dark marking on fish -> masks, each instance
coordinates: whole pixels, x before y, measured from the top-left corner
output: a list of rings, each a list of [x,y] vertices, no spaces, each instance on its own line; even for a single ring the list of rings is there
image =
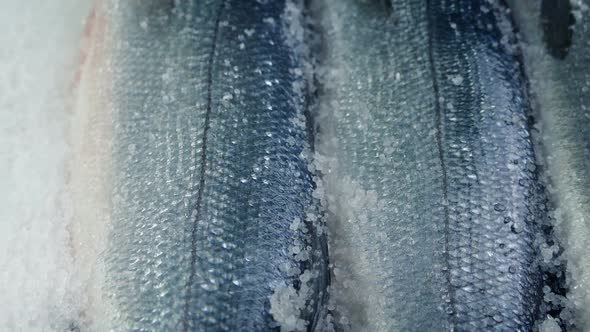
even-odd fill
[[[447,169],[444,157],[443,143],[444,121],[442,113],[439,87],[439,83],[437,78],[434,54],[434,24],[433,20],[429,15],[428,20],[428,60],[432,76],[432,81],[434,97],[435,114],[437,127],[436,139],[438,155],[442,170],[443,200],[445,202],[444,209],[444,244],[443,253],[445,268],[443,272],[446,282],[447,287],[446,291],[448,298],[447,306],[446,310],[449,315],[449,321],[451,328],[455,325],[453,313],[455,305],[455,298],[453,289],[451,285],[449,246],[449,236],[450,232],[449,227],[448,187],[448,180]],[[430,13],[431,7],[431,0],[426,0],[426,11]]]
[[[78,324],[74,322],[70,323],[68,327],[65,331],[66,332],[81,332],[81,330],[79,324]]]
[[[391,15],[392,11],[392,4],[391,0],[381,0],[381,4],[383,8],[384,12],[387,16]]]
[[[184,309],[183,324],[183,331],[188,331],[189,327],[189,305],[191,298],[191,292],[195,277],[196,267],[197,235],[196,237],[197,227],[201,217],[201,205],[205,183],[205,178],[207,155],[207,145],[208,131],[210,127],[210,117],[212,109],[212,95],[213,73],[213,67],[218,37],[219,28],[226,1],[222,1],[218,11],[214,27],[212,43],[207,66],[207,97],[204,129],[202,139],[203,145],[201,155],[200,166],[199,185],[195,205],[195,209],[196,213],[193,222],[191,237],[191,261],[190,274],[186,288],[186,297]]]
[[[572,11],[570,0],[543,0],[541,4],[541,22],[544,34],[543,38],[548,51],[554,58],[563,59],[567,56],[572,43],[573,33],[573,27],[575,20]]]

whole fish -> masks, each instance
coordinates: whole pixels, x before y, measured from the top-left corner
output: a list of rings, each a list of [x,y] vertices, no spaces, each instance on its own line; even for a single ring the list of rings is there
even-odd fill
[[[590,249],[590,72],[587,67],[590,62],[590,18],[587,11],[590,2],[585,0],[573,1],[510,1],[525,43],[524,52],[527,72],[531,78],[531,83],[541,135],[540,140],[546,163],[545,167],[552,189],[550,195],[556,206],[556,229],[564,246],[567,263],[569,292],[567,296],[575,306],[573,319],[564,315],[561,320],[568,320],[581,330],[590,330],[590,260],[588,256]]]
[[[312,149],[307,117],[307,84],[304,72],[305,55],[297,33],[298,4],[284,1],[211,0],[207,1],[107,0],[96,4],[85,68],[80,74],[81,86],[91,90],[86,96],[96,116],[107,116],[108,148],[105,153],[110,164],[108,172],[110,200],[107,205],[110,222],[104,260],[108,327],[118,331],[194,331],[215,330],[246,331],[278,329],[293,330],[313,329],[320,319],[327,285],[327,249],[321,227],[322,216],[317,199],[311,196],[316,187],[307,156]]]
[[[538,241],[542,241],[541,226],[547,223],[544,190],[539,184],[528,122],[529,108],[524,77],[508,13],[501,3],[481,0],[377,1],[321,1],[316,10],[319,27],[324,33],[321,62],[325,65],[319,115],[319,164],[324,173],[330,214],[331,261],[334,265],[332,291],[337,324],[353,330],[388,331],[489,331],[531,331],[543,313],[543,274],[538,263]]]

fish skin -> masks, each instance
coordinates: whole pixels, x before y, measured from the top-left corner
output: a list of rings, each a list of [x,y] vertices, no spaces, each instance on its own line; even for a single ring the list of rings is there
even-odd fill
[[[330,295],[335,307],[335,322],[340,329],[355,331],[423,331],[448,330],[447,314],[442,311],[444,283],[442,250],[444,245],[444,223],[442,170],[437,149],[432,76],[428,60],[426,7],[421,2],[391,0],[391,11],[383,8],[384,1],[320,1],[313,11],[323,38],[319,61],[325,72],[319,79],[321,86],[319,99],[317,153],[324,179],[329,211],[330,247],[330,263],[334,266]]]
[[[546,223],[546,214],[544,188],[539,184],[531,135],[527,121],[530,111],[526,81],[512,31],[511,20],[504,4],[485,1],[444,1],[430,1],[431,59],[435,74],[435,94],[438,100],[437,111],[440,115],[440,146],[446,187],[445,198],[448,202],[446,216],[448,278],[452,315],[450,321],[459,330],[495,329],[500,330],[532,330],[540,314],[543,280],[537,260],[536,240],[540,233],[540,225]]]
[[[526,82],[514,44],[510,19],[502,4],[486,1],[413,1],[391,0],[391,10],[383,10],[381,1],[359,1],[320,2],[317,21],[325,34],[322,61],[328,70],[323,80],[323,99],[319,119],[321,136],[318,141],[321,158],[328,160],[323,168],[328,196],[339,196],[348,188],[356,193],[350,197],[330,199],[331,261],[338,271],[332,282],[337,314],[352,318],[352,323],[340,323],[344,328],[386,331],[431,331],[532,330],[541,313],[543,277],[537,262],[537,234],[546,217],[545,198],[535,170],[535,159],[527,118],[529,111]],[[350,214],[346,209],[349,202],[360,202]],[[360,290],[347,288],[354,281]],[[344,270],[347,280],[339,280]],[[351,255],[359,259],[346,260]]]
[[[536,1],[509,1],[514,13],[523,39],[525,64],[530,79],[535,105],[536,120],[540,129],[539,144],[544,156],[544,169],[551,185],[550,198],[555,207],[556,232],[564,247],[563,257],[567,263],[567,283],[569,287],[567,297],[573,308],[573,318],[563,314],[562,323],[568,325],[571,330],[590,331],[590,261],[587,256],[590,251],[590,158],[590,85],[590,72],[587,67],[590,62],[590,18],[587,11],[590,1],[570,1],[572,12],[576,17],[572,35],[562,34],[554,35],[555,43],[563,45],[571,38],[571,44],[565,57],[555,57],[551,45],[545,44],[547,31],[543,25],[556,27],[555,32],[564,32],[570,29],[571,20],[564,20],[561,15],[548,22],[542,7],[547,5]]]
[[[300,313],[310,330],[319,321],[327,283],[327,247],[320,230],[321,218],[318,201],[311,196],[316,186],[306,156],[311,138],[306,127],[306,82],[300,71],[304,59],[289,43],[282,17],[286,1],[127,1],[109,0],[97,4],[96,14],[104,24],[99,39],[107,53],[89,56],[100,60],[97,70],[109,79],[96,84],[112,116],[112,190],[110,235],[105,253],[106,279],[104,290],[109,296],[111,310],[106,316],[113,330],[130,331],[272,330],[278,327],[270,312],[270,298],[277,287],[310,288],[308,306]],[[308,257],[296,257],[293,247],[310,247]],[[307,284],[299,278],[305,270],[313,274]],[[305,227],[290,227],[297,217]],[[314,222],[309,214],[319,216]]]

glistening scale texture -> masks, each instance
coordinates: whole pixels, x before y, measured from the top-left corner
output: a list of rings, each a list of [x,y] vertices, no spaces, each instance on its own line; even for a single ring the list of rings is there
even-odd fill
[[[523,35],[526,42],[525,59],[536,103],[542,136],[540,140],[542,144],[551,185],[551,194],[556,206],[556,227],[564,245],[567,262],[569,290],[567,296],[575,306],[575,320],[564,315],[561,320],[568,324],[575,324],[579,330],[590,330],[590,260],[588,254],[590,243],[590,72],[590,17],[588,13],[590,1],[584,0],[570,1],[574,10],[572,13],[561,13],[575,15],[571,45],[568,52],[559,53],[549,44],[544,43],[548,38],[561,45],[566,45],[570,36],[556,33],[568,31],[570,21],[553,13],[547,17],[548,21],[541,21],[541,1],[511,1]],[[542,23],[553,30],[541,30]],[[552,33],[549,37],[543,33]]]
[[[299,288],[298,277],[303,271],[324,263],[317,241],[310,241],[315,229],[308,227],[307,232],[289,227],[296,218],[306,223],[306,212],[317,213],[311,194],[314,188],[304,151],[308,142],[304,113],[303,78],[298,70],[301,60],[288,45],[281,16],[285,7],[284,1],[111,1],[102,4],[99,11],[106,21],[105,38],[112,51],[104,62],[111,77],[114,131],[113,164],[113,223],[108,250],[105,254],[108,268],[107,290],[111,293],[114,308],[118,313],[113,326],[118,330],[258,330],[273,327],[269,298],[276,287],[283,285]],[[316,273],[309,286],[316,291],[325,283],[324,274]],[[316,312],[314,306],[302,312],[309,318]],[[309,249],[309,255],[295,255],[297,251]]]
[[[429,18],[431,25],[432,58],[438,90],[443,165],[447,184],[448,216],[448,261],[450,276],[451,323],[461,330],[499,329],[504,330],[530,330],[539,315],[538,308],[542,301],[541,290],[542,276],[536,261],[535,238],[547,213],[542,189],[537,183],[536,167],[527,120],[529,105],[522,69],[514,47],[509,18],[505,8],[488,1],[444,1],[430,1]]]
[[[346,197],[343,184],[359,193],[351,201],[357,203],[357,214],[347,213],[338,197],[331,201],[332,251],[335,270],[334,293],[338,312],[353,317],[352,330],[368,326],[370,330],[532,330],[542,301],[542,276],[536,261],[535,238],[545,212],[543,193],[538,185],[527,117],[529,107],[520,63],[511,43],[512,33],[507,14],[497,3],[486,1],[394,1],[385,2],[325,1],[320,18],[325,34],[324,60],[328,73],[324,79],[325,97],[322,114],[330,120],[319,123],[327,138],[333,135],[337,138],[320,140],[322,152],[335,160],[326,181],[329,195]],[[356,283],[361,291],[350,290],[349,283]]]
[[[322,79],[324,92],[318,121],[320,128],[318,152],[335,162],[323,167],[331,215],[330,223],[331,239],[330,253],[335,275],[331,294],[336,303],[336,323],[355,331],[428,331],[448,329],[447,315],[442,309],[446,290],[443,269],[444,230],[443,175],[437,145],[437,127],[432,75],[428,60],[428,39],[426,7],[420,2],[393,0],[389,9],[388,2],[347,0],[343,1],[322,1],[318,19],[324,34],[323,63],[327,74]]]

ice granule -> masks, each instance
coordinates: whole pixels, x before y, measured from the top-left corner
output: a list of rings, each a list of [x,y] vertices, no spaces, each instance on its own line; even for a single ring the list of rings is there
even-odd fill
[[[561,332],[561,329],[558,323],[558,320],[548,316],[542,323],[539,329],[540,332]]]

